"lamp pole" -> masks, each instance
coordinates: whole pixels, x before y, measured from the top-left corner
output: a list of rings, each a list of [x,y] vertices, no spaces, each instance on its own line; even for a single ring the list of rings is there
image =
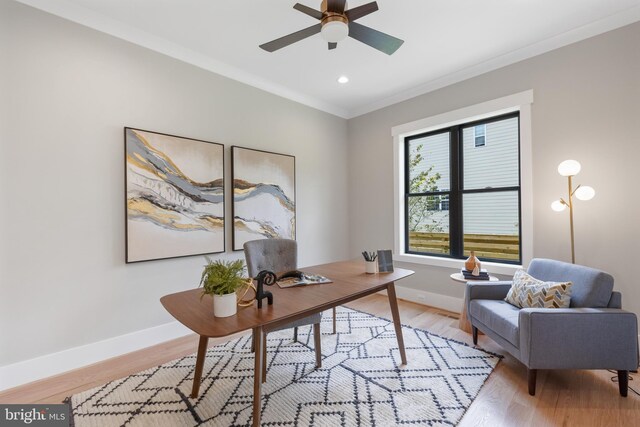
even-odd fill
[[[574,160],[565,160],[558,167],[558,172],[559,174],[568,178],[568,202],[562,198],[552,203],[551,206],[554,211],[560,212],[569,207],[570,227],[571,261],[575,264],[574,231],[573,204],[573,198],[574,194],[579,200],[589,200],[594,197],[595,191],[592,187],[578,185],[575,189],[573,187],[572,178],[579,173],[581,167],[580,163]]]
[[[571,249],[571,253],[572,263],[575,264],[575,257],[574,238],[574,234],[573,211],[573,197],[572,180],[572,176],[568,176],[568,195],[569,193],[568,201],[570,221],[570,229]]]

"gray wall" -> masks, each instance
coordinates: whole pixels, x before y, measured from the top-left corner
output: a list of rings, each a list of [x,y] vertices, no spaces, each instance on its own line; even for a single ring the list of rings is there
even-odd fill
[[[637,132],[640,115],[640,22],[462,82],[350,120],[348,125],[350,166],[349,175],[350,252],[354,256],[365,248],[393,248],[393,176],[391,127],[530,89],[534,91],[532,114],[533,138],[534,256],[570,261],[568,213],[554,213],[549,204],[566,193],[566,179],[558,175],[556,168],[561,161],[570,158],[581,161],[583,168],[575,181],[596,188],[596,197],[588,202],[578,201],[575,210],[576,262],[606,270],[615,276],[615,288],[623,292],[623,306],[640,314],[640,293],[636,261],[640,236],[640,199],[634,194],[639,182],[640,141]],[[406,264],[418,273],[402,282],[403,286],[462,298],[464,286],[452,282],[448,277],[452,270],[448,269]]]
[[[626,307],[640,313],[640,288],[633,268],[640,234],[637,224],[640,203],[633,193],[640,176],[635,168],[640,152],[636,120],[640,115],[640,23],[498,70],[348,121],[300,105],[8,0],[0,0],[0,330],[0,366],[10,363],[132,332],[171,321],[158,302],[161,295],[196,286],[203,261],[200,257],[124,265],[124,177],[122,127],[127,125],[226,144],[228,180],[230,144],[296,154],[299,256],[303,266],[358,255],[361,250],[393,247],[393,191],[391,127],[528,89],[534,89],[533,136],[535,255],[569,260],[568,217],[551,211],[548,204],[565,193],[566,182],[555,171],[559,161],[574,157],[584,165],[577,181],[597,188],[595,200],[577,203],[576,214],[577,262],[603,268],[614,275]],[[463,287],[449,280],[450,269],[407,265],[418,273],[401,285],[457,297],[463,296]],[[230,214],[230,195],[227,191],[227,218]],[[232,244],[227,223],[227,249]]]
[[[197,286],[203,259],[198,257],[124,265],[124,156],[123,125],[223,143],[226,147],[226,179],[230,180],[230,145],[240,145],[296,155],[298,235],[301,266],[344,258],[348,255],[347,208],[347,164],[346,121],[194,67],[134,45],[13,2],[0,0],[0,247],[0,366],[10,363],[132,332],[172,321],[158,301],[162,295]],[[230,218],[230,188],[227,180],[227,218]],[[227,251],[231,248],[230,224],[227,220]],[[239,257],[240,252],[225,257]]]

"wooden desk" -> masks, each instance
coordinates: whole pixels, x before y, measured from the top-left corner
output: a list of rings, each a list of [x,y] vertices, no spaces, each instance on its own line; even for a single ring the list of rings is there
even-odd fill
[[[262,357],[263,334],[294,321],[383,290],[387,291],[400,353],[403,365],[407,363],[395,290],[394,281],[410,276],[414,271],[397,268],[392,273],[365,274],[363,261],[346,261],[302,268],[305,273],[318,274],[328,277],[334,283],[282,289],[275,285],[267,288],[274,294],[274,303],[270,306],[265,304],[262,309],[258,309],[256,304],[249,307],[239,307],[236,315],[224,318],[217,318],[213,316],[212,297],[206,296],[200,299],[202,289],[195,289],[168,295],[161,298],[161,302],[167,311],[180,322],[200,336],[191,398],[197,397],[209,338],[226,336],[249,329],[253,329],[253,342],[255,350],[254,379],[253,426],[260,426],[262,370],[263,368]]]
[[[467,317],[467,309],[465,304],[463,304],[462,310],[459,321],[459,329],[471,334],[472,330],[471,325]],[[485,282],[487,281],[483,280],[469,280],[465,279],[462,273],[454,273],[450,275],[452,280],[459,282],[466,283],[470,281]],[[499,281],[498,277],[489,276],[489,282]]]

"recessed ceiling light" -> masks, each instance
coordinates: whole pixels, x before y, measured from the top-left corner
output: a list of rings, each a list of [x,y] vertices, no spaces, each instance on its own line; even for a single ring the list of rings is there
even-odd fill
[[[340,76],[337,81],[341,84],[345,84],[349,82],[349,78],[346,76]]]

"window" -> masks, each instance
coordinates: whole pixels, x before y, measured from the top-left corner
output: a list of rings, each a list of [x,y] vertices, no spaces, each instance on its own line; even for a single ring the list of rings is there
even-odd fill
[[[520,148],[519,111],[507,114],[404,137],[404,178],[405,222],[404,253],[464,259],[472,249],[480,259],[506,263],[521,263],[521,235]],[[493,135],[490,146],[485,145],[487,133]]]
[[[486,144],[486,124],[484,124],[480,125],[474,126],[474,137],[475,147],[484,147]]]
[[[449,199],[447,195],[443,195],[445,196],[441,196],[441,210],[446,211],[450,210],[449,209]]]
[[[533,176],[532,153],[532,107],[534,100],[534,90],[528,90],[423,118],[394,126],[391,130],[393,140],[394,197],[393,201],[394,219],[394,261],[448,268],[458,270],[461,266],[461,261],[469,254],[464,240],[456,245],[463,248],[464,256],[459,256],[449,243],[429,246],[430,241],[422,242],[422,248],[417,251],[414,239],[408,244],[410,233],[407,229],[408,215],[408,199],[417,197],[419,193],[410,198],[407,183],[407,140],[420,135],[424,137],[441,133],[456,126],[466,129],[465,142],[471,144],[470,149],[466,144],[464,150],[458,145],[458,162],[464,162],[456,167],[463,172],[457,178],[458,186],[451,185],[452,191],[448,192],[443,184],[449,177],[443,175],[437,183],[441,198],[439,215],[449,215],[449,221],[442,221],[451,230],[428,236],[419,233],[416,237],[426,237],[437,243],[436,236],[446,241],[460,241],[460,234],[469,231],[450,219],[459,216],[463,224],[472,225],[480,216],[478,211],[487,209],[477,203],[480,197],[495,196],[490,208],[512,204],[511,193],[504,191],[495,180],[479,188],[491,187],[495,194],[479,192],[474,196],[472,191],[467,191],[466,200],[454,195],[470,189],[464,187],[463,179],[471,179],[476,174],[489,176],[509,166],[518,168],[518,214],[502,219],[499,223],[506,226],[511,222],[513,228],[519,228],[516,245],[520,262],[514,259],[493,258],[481,255],[484,267],[494,274],[513,275],[517,269],[531,261],[533,254],[533,199],[532,188]],[[518,139],[518,163],[503,161],[497,156],[487,156],[483,159],[476,159],[476,163],[485,164],[483,169],[470,167],[468,161],[471,154],[480,156],[495,149],[495,139],[498,135],[490,125],[491,120],[509,116],[517,117]],[[486,124],[484,148],[475,148],[475,130],[469,127]],[[450,173],[456,166],[451,152],[443,173]],[[439,253],[426,249],[449,245],[448,249]],[[458,143],[463,140],[463,136],[457,132]],[[482,212],[486,218],[492,219],[486,212]],[[505,242],[499,242],[497,238],[498,245],[506,246]],[[453,145],[449,140],[448,153]],[[459,227],[458,238],[454,227]],[[466,244],[475,243],[468,238]],[[426,167],[429,163],[422,163],[422,168]]]

